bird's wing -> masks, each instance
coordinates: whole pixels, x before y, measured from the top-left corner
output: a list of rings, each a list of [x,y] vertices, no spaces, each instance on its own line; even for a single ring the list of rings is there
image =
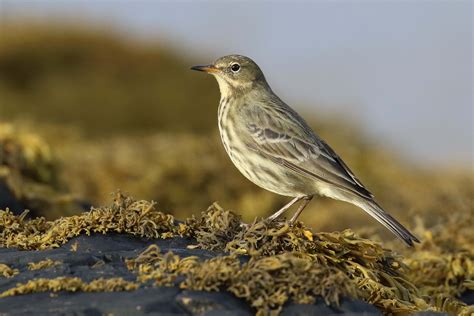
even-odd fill
[[[251,141],[247,142],[247,146],[273,161],[295,172],[307,177],[330,184],[365,198],[371,199],[373,195],[368,191],[331,147],[318,137],[298,114],[287,106],[270,106],[262,104],[245,106],[246,129],[251,136]]]

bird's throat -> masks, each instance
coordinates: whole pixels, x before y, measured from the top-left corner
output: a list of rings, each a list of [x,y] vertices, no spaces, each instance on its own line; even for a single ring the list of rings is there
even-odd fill
[[[215,76],[216,79],[218,83],[220,92],[221,94],[221,100],[229,98],[232,94],[232,85],[223,78],[218,76]]]

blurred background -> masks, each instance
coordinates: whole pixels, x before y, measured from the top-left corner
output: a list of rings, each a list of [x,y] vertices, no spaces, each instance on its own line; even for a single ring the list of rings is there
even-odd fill
[[[263,69],[270,84],[278,95],[304,116],[314,128],[342,157],[385,208],[410,227],[418,220],[428,225],[435,224],[452,212],[473,213],[472,197],[474,192],[473,155],[472,24],[473,6],[471,1],[315,1],[311,2],[181,1],[38,1],[0,0],[0,208],[9,207],[18,212],[27,207],[34,214],[51,218],[77,212],[89,206],[109,203],[111,192],[120,189],[138,198],[156,200],[161,210],[173,213],[179,218],[199,213],[214,201],[241,214],[246,221],[269,214],[288,201],[251,184],[235,169],[222,148],[217,129],[218,86],[213,77],[189,71],[190,65],[208,63],[223,55],[237,53],[252,57]],[[360,210],[350,205],[320,198],[312,203],[301,219],[317,230],[352,228],[374,232],[381,228]]]

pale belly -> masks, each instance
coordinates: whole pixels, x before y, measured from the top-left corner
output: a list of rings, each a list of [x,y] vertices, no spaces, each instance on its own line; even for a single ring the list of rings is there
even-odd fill
[[[233,111],[232,106],[228,106],[222,99],[218,113],[218,122],[221,139],[225,149],[231,160],[239,171],[248,179],[255,184],[269,191],[282,195],[291,197],[312,195],[320,191],[316,182],[312,179],[307,178],[264,157],[244,144],[243,139],[245,139],[245,129],[241,128],[239,132],[232,128],[228,128],[225,124],[229,124],[229,111]],[[235,120],[232,122],[234,127],[239,122]],[[235,118],[235,111],[231,118]]]
[[[282,195],[291,197],[312,195],[318,192],[314,180],[302,176],[261,156],[256,152],[248,148],[238,140],[237,134],[232,136],[233,143],[229,146],[229,136],[221,131],[221,136],[224,147],[231,160],[238,170],[248,179],[255,184],[266,190]]]

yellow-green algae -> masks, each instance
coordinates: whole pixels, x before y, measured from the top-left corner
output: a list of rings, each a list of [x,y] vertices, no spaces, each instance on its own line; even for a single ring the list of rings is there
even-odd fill
[[[75,277],[58,277],[53,279],[39,278],[31,280],[24,284],[18,283],[16,287],[7,290],[0,294],[0,298],[17,295],[41,292],[57,292],[61,291],[76,292],[104,292],[127,291],[135,290],[140,286],[136,283],[127,281],[122,278],[101,278],[93,280],[90,282],[85,282],[79,278]]]
[[[418,230],[423,242],[415,251],[405,248],[399,248],[404,257],[404,262],[411,268],[406,271],[406,277],[418,287],[421,296],[432,305],[437,306],[439,310],[446,311],[456,314],[460,304],[455,298],[467,290],[474,291],[474,228],[474,219],[473,214],[469,213],[455,213],[446,218],[446,221],[428,230],[424,228],[420,221]],[[465,315],[474,315],[474,305],[461,310]],[[397,245],[392,243],[391,246],[395,247]]]
[[[118,194],[111,207],[93,208],[88,212],[73,216],[60,218],[53,221],[48,221],[41,217],[31,220],[25,220],[27,210],[17,217],[8,210],[0,212],[0,247],[14,247],[31,250],[41,250],[59,247],[72,238],[81,234],[101,233],[105,234],[109,232],[126,233],[147,238],[164,238],[174,236],[175,229],[173,216],[155,211],[155,203],[144,201],[136,201]]]
[[[34,270],[46,269],[54,266],[62,264],[62,261],[53,260],[49,258],[36,262],[32,262],[28,263],[28,269],[33,271]]]
[[[170,252],[162,255],[157,245],[152,245],[135,259],[131,259],[126,262],[129,269],[137,272],[139,282],[145,282],[152,279],[157,286],[173,285],[179,277],[184,277],[179,286],[184,289],[211,291],[227,290],[238,297],[243,298],[250,302],[252,306],[262,313],[269,311],[279,311],[284,303],[291,299],[298,303],[313,303],[317,296],[322,296],[327,304],[334,303],[338,304],[340,296],[350,296],[355,297],[357,293],[349,278],[340,270],[323,265],[310,259],[303,254],[295,252],[281,254],[269,257],[251,257],[247,263],[241,263],[237,255],[220,256],[202,261],[194,256],[182,258]]]
[[[61,246],[71,238],[80,234],[119,232],[147,238],[166,238],[178,236],[196,239],[196,244],[191,247],[213,250],[226,251],[225,255],[206,260],[200,260],[194,256],[182,258],[170,252],[163,255],[157,246],[152,245],[136,258],[131,258],[125,262],[128,268],[137,273],[137,284],[152,281],[156,285],[178,285],[182,288],[211,291],[227,290],[237,296],[245,299],[261,314],[280,311],[284,303],[290,300],[302,303],[309,303],[321,296],[328,304],[337,304],[341,297],[346,296],[362,299],[380,308],[387,313],[400,313],[426,310],[445,311],[454,314],[469,315],[474,309],[455,298],[466,289],[472,289],[473,277],[472,233],[467,228],[470,222],[461,217],[443,224],[450,227],[445,234],[438,234],[414,249],[403,250],[405,258],[373,241],[359,237],[349,230],[338,232],[313,234],[311,230],[299,223],[291,227],[285,222],[272,222],[257,221],[247,226],[242,226],[239,216],[214,204],[198,218],[193,217],[181,223],[175,223],[173,216],[157,211],[155,203],[135,200],[117,192],[112,206],[96,208],[77,216],[66,217],[53,221],[47,221],[41,218],[26,221],[25,214],[16,217],[9,211],[0,211],[0,246],[24,249],[47,249]],[[55,280],[36,279],[9,290],[0,295],[13,295],[38,291],[50,291]],[[464,230],[463,235],[449,234],[450,230]],[[239,255],[246,255],[248,260],[244,262],[239,259]],[[429,236],[429,231],[422,232],[423,237]]]
[[[10,278],[18,274],[19,272],[19,270],[18,269],[14,269],[5,264],[1,263],[0,264],[0,276],[2,276],[6,278]]]

